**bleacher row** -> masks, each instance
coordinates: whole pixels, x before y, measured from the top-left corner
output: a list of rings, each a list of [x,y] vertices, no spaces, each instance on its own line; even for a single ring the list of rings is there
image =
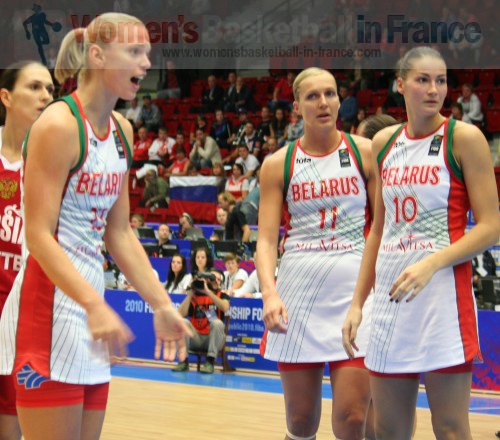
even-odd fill
[[[466,69],[453,72],[458,81],[459,87],[449,87],[448,94],[443,110],[444,116],[449,116],[451,112],[449,107],[452,102],[456,102],[461,92],[461,85],[467,83],[475,86],[474,93],[480,98],[486,121],[486,129],[491,133],[500,131],[500,73],[494,69]],[[183,98],[157,99],[153,100],[161,108],[163,124],[167,127],[170,136],[174,136],[180,130],[187,136],[197,115],[202,107],[201,98],[206,84],[205,80],[195,80],[190,87],[190,97]],[[386,88],[368,89],[357,91],[358,107],[364,107],[368,116],[374,114],[378,108],[385,105],[388,91]],[[253,97],[256,104],[260,107],[264,106],[271,100],[275,81],[271,76],[258,78],[245,78],[245,82],[253,91]],[[407,112],[401,107],[387,107],[386,112],[397,119],[404,120]],[[260,112],[248,112],[248,119],[256,124],[261,123]],[[238,115],[234,113],[225,113],[226,118],[236,127],[239,123]],[[341,71],[333,71],[337,81],[343,81],[347,79],[346,73]],[[210,113],[205,113],[209,132],[215,116]],[[226,90],[229,82],[219,78],[218,83]],[[375,77],[379,76],[381,72],[376,70]]]

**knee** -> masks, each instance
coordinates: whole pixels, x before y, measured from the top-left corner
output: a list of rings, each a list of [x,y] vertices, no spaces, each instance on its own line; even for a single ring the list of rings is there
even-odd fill
[[[217,319],[214,319],[210,324],[210,331],[220,332],[224,332],[224,324],[221,320]]]
[[[339,414],[336,414],[333,420],[333,424],[332,428],[334,433],[337,438],[346,440],[351,439],[356,440],[363,439],[364,435],[366,416],[366,412],[360,408],[359,410],[355,409],[351,409],[343,411]]]
[[[471,438],[468,420],[460,420],[457,418],[439,418],[439,420],[433,417],[432,420],[433,430],[437,440],[450,440],[467,439]]]
[[[309,416],[305,414],[296,414],[289,418],[287,425],[288,425],[288,433],[293,435],[293,437],[300,438],[314,438],[318,428],[319,420],[317,424],[314,419]]]

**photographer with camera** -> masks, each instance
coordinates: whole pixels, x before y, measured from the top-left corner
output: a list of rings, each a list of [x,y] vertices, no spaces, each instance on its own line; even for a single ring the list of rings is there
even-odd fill
[[[198,272],[191,283],[185,298],[178,309],[181,316],[189,318],[189,326],[194,336],[190,337],[186,336],[186,348],[193,350],[207,350],[207,356],[205,364],[200,369],[201,373],[210,374],[214,373],[214,363],[218,353],[225,344],[224,323],[224,315],[229,309],[229,296],[221,291],[221,287],[224,276],[222,272],[216,269],[211,269],[210,272]],[[178,364],[172,371],[181,372],[189,371],[188,358]]]

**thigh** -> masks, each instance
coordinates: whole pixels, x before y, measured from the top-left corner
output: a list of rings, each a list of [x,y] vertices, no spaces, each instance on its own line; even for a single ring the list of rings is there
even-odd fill
[[[417,395],[418,395],[419,379],[405,378],[381,377],[370,375],[370,385],[375,413],[375,430],[378,438],[403,440],[411,438],[414,419]]]
[[[83,412],[82,420],[81,435],[80,440],[99,440],[101,433],[104,420],[105,416],[105,410],[89,410],[85,409]]]
[[[469,417],[469,411],[471,380],[471,372],[448,374],[428,372],[424,374],[427,395],[432,416],[433,429],[436,435],[440,432],[451,430],[460,433],[458,438],[470,438]]]
[[[280,370],[280,375],[284,393],[286,413],[288,421],[297,418],[308,418],[314,424],[319,425],[321,410],[321,390],[324,371],[324,366],[320,365],[313,368],[300,369],[296,370]]]
[[[17,415],[12,415],[0,414],[0,440],[21,440],[21,432],[19,424]]]
[[[83,409],[83,404],[75,404],[77,405],[50,407],[18,407],[18,415],[23,434],[25,440],[57,440],[80,439]]]

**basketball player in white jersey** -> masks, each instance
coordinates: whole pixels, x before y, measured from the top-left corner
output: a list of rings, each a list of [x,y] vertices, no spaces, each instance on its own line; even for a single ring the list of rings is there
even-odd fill
[[[185,357],[184,335],[189,332],[184,321],[172,305],[161,284],[154,275],[147,257],[129,225],[128,171],[131,162],[132,128],[126,120],[113,110],[118,98],[133,99],[150,64],[148,57],[150,46],[147,30],[138,19],[124,14],[111,13],[99,16],[85,29],[72,30],[63,41],[54,72],[59,82],[78,74],[78,88],[71,96],[48,107],[32,126],[25,146],[24,207],[26,240],[23,244],[23,264],[6,303],[0,325],[0,374],[15,374],[19,419],[25,440],[99,439],[103,422],[110,378],[109,355],[125,355],[126,344],[132,339],[131,332],[105,301],[101,249],[103,242],[122,272],[154,310],[154,323],[157,340],[155,354],[158,359],[162,350],[164,359],[173,360],[178,347],[180,359]]]
[[[21,244],[23,232],[21,212],[21,187],[22,143],[30,127],[47,104],[53,100],[54,85],[48,69],[39,63],[31,61],[22,61],[7,67],[0,78],[0,123],[4,124],[0,129],[0,286],[0,314],[21,265]],[[17,440],[22,437],[17,419],[14,379],[12,375],[0,376],[0,440]]]
[[[473,125],[447,119],[439,113],[447,93],[446,65],[439,52],[427,47],[411,49],[403,58],[397,87],[405,99],[409,123],[384,129],[375,136],[373,143],[373,157],[379,162],[376,168],[377,186],[374,222],[368,238],[354,298],[343,327],[344,346],[351,357],[355,354],[363,303],[376,279],[370,338],[365,363],[370,372],[370,381],[375,410],[376,438],[404,440],[411,436],[419,383],[419,373],[423,373],[431,412],[434,433],[437,439],[472,439],[468,419],[472,362],[481,358],[478,338],[475,302],[471,282],[471,258],[496,242],[500,232],[496,184],[488,145],[482,133]],[[468,207],[472,207],[476,225],[464,236]]]
[[[370,399],[368,372],[362,363],[369,331],[366,325],[361,331],[365,336],[355,360],[350,360],[343,349],[340,331],[343,320],[351,301],[371,216],[370,207],[375,188],[371,170],[370,141],[357,136],[352,137],[336,129],[339,104],[336,81],[328,71],[310,67],[296,77],[293,87],[295,99],[294,108],[304,119],[304,136],[278,152],[264,162],[261,174],[261,196],[257,268],[264,301],[264,320],[267,330],[260,350],[267,359],[277,361],[284,390],[287,422],[286,440],[315,439],[321,415],[321,389],[325,363],[329,363],[331,384],[333,391],[332,428],[336,437],[345,440],[359,440],[364,438],[365,421]],[[275,285],[274,272],[282,207],[286,217],[284,251]],[[369,315],[369,303],[364,311]]]

